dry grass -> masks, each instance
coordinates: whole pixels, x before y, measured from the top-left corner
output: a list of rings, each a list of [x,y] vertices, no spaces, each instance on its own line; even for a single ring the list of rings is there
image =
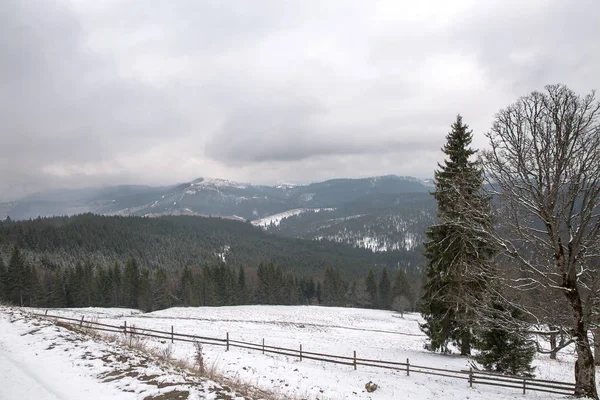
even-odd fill
[[[289,396],[261,389],[244,380],[238,375],[233,377],[224,375],[220,372],[218,359],[207,365],[205,360],[201,343],[194,344],[193,362],[173,358],[173,349],[171,344],[161,348],[155,348],[149,345],[148,337],[135,334],[135,326],[128,327],[128,333],[108,333],[94,330],[91,324],[97,320],[90,319],[88,324],[84,322],[81,328],[78,324],[55,321],[55,324],[76,332],[82,333],[100,340],[117,344],[142,353],[172,367],[197,377],[209,379],[216,382],[225,389],[229,389],[248,399],[275,400],[303,400],[309,396]]]

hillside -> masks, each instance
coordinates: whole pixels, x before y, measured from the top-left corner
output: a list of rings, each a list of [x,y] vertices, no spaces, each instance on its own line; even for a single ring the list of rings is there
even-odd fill
[[[367,196],[336,209],[306,209],[300,212],[286,214],[284,213],[252,222],[271,232],[287,236],[315,240],[329,240],[375,251],[389,251],[400,250],[415,252],[419,250],[425,239],[424,231],[435,222],[436,205],[432,196],[427,193],[406,193],[397,195],[385,194]]]
[[[60,215],[70,215],[90,212],[101,215],[142,216],[158,217],[172,215],[211,216],[246,221],[276,234],[293,237],[334,241],[375,251],[401,250],[414,251],[423,243],[425,228],[432,223],[435,214],[434,199],[428,194],[432,183],[413,178],[390,175],[378,177],[355,179],[336,179],[305,185],[280,185],[270,186],[233,182],[221,179],[200,178],[188,183],[165,187],[125,186],[71,190],[58,190],[32,195],[15,202],[0,204],[0,220],[9,217],[14,220]]]
[[[71,265],[86,258],[100,265],[110,265],[116,260],[123,261],[131,254],[142,264],[151,268],[161,267],[170,270],[211,261],[224,260],[227,264],[254,267],[262,261],[272,261],[283,268],[305,273],[320,273],[327,265],[340,266],[347,276],[362,276],[369,266],[403,266],[408,269],[416,269],[421,263],[420,257],[417,253],[400,250],[377,254],[350,246],[327,241],[315,241],[283,237],[267,233],[248,223],[220,218],[206,218],[187,216],[167,216],[156,218],[84,215],[69,217],[42,218],[26,221],[0,223],[0,249],[7,260],[10,248],[17,243],[29,259],[44,267]]]

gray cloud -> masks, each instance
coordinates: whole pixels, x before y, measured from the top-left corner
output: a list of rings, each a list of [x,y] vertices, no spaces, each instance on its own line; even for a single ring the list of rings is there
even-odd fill
[[[439,150],[455,114],[460,112],[476,133],[475,146],[486,146],[482,133],[488,129],[494,113],[519,97],[548,83],[562,82],[583,93],[600,86],[600,25],[600,6],[596,0],[563,1],[507,1],[407,4],[393,0],[373,2],[260,0],[227,4],[217,0],[186,0],[170,1],[114,0],[99,2],[68,0],[61,2],[7,0],[0,3],[0,152],[0,200],[52,187],[126,183],[170,183],[207,175],[261,183],[280,181],[303,182],[334,177],[388,174],[431,176],[442,155]]]

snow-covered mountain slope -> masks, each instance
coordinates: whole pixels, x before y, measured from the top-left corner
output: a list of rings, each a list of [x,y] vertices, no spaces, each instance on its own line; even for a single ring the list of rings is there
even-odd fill
[[[327,212],[336,210],[333,208],[325,208],[321,209],[319,208],[313,209],[301,208],[290,210],[284,212],[268,216],[260,219],[254,220],[252,222],[253,225],[266,229],[278,226],[282,220],[297,215],[307,212],[319,212],[323,211]]]
[[[387,196],[381,195],[366,198],[330,211],[326,213],[318,213],[307,210],[301,213],[280,214],[272,217],[277,223],[269,224],[270,219],[255,221],[256,225],[261,226],[271,232],[294,237],[317,240],[330,240],[376,251],[391,251],[396,250],[415,251],[425,240],[424,232],[435,220],[435,203],[432,197],[426,193],[407,194]]]
[[[401,249],[411,251],[423,241],[423,233],[427,223],[431,223],[433,198],[427,194],[431,189],[428,182],[409,177],[390,176],[359,179],[337,179],[305,185],[278,184],[274,186],[258,185],[211,178],[200,178],[190,182],[169,187],[123,186],[109,188],[56,191],[29,196],[17,202],[0,204],[0,220],[8,216],[14,219],[34,218],[39,216],[68,215],[88,212],[107,215],[130,215],[154,217],[169,215],[214,216],[250,221],[276,234],[313,239],[323,239],[343,242],[377,251]]]
[[[39,216],[66,215],[87,212],[102,214],[137,215],[156,215],[179,214],[226,216],[238,216],[245,219],[253,220],[298,208],[337,208],[369,196],[409,193],[424,193],[430,189],[424,182],[410,177],[384,176],[359,179],[337,179],[305,185],[282,184],[271,186],[235,182],[221,179],[200,178],[191,182],[168,187],[124,186],[70,190],[58,190],[32,195],[15,202],[0,204],[0,220],[9,216],[13,219],[35,218]]]

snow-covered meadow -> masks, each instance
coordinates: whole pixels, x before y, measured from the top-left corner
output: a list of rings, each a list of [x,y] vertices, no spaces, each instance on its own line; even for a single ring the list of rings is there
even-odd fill
[[[228,332],[230,339],[260,344],[264,338],[266,345],[298,349],[301,343],[304,351],[319,352],[352,357],[355,350],[358,357],[404,362],[409,358],[411,364],[456,370],[469,369],[470,360],[460,356],[435,354],[424,350],[425,337],[418,328],[420,317],[416,314],[408,314],[401,318],[399,314],[387,311],[309,306],[235,306],[237,307],[176,308],[143,314],[135,310],[90,308],[50,310],[52,314],[78,318],[93,318],[104,323],[132,326],[167,331],[173,326],[174,332],[211,337],[225,338]],[[207,365],[224,375],[267,390],[302,399],[396,399],[401,398],[424,399],[511,399],[523,396],[519,390],[506,388],[476,385],[471,390],[465,380],[419,374],[407,376],[405,372],[361,366],[355,371],[353,367],[272,354],[232,347],[228,352],[221,346],[203,346]],[[535,360],[537,378],[573,382],[573,354],[564,349],[554,361],[540,355]],[[157,339],[148,339],[148,345],[159,347],[172,346],[175,358],[191,360],[194,353],[192,343],[162,343]],[[532,399],[563,398],[568,396],[529,392],[525,396]],[[380,386],[376,392],[367,393],[364,386],[369,380]]]

